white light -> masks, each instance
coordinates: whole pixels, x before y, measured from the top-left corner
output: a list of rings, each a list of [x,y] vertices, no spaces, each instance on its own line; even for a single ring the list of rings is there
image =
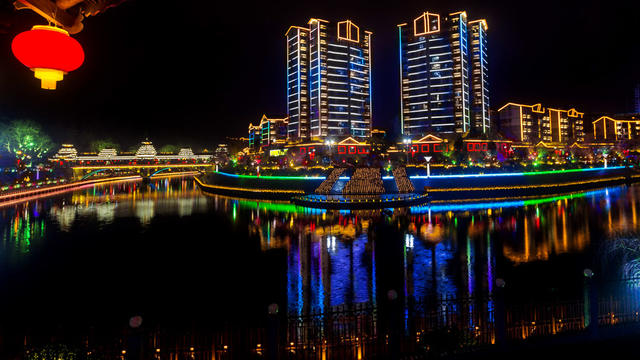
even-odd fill
[[[408,248],[413,248],[414,246],[414,236],[411,234],[406,234],[405,237],[405,246]]]
[[[327,247],[329,251],[334,252],[336,251],[336,237],[332,235],[329,235],[327,238]]]

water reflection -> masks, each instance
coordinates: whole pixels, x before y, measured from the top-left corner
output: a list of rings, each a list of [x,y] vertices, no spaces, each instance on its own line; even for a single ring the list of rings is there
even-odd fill
[[[380,296],[375,288],[380,277],[392,277],[395,271],[403,271],[403,291],[406,299],[442,298],[447,296],[466,297],[493,292],[496,277],[508,276],[525,264],[535,264],[538,275],[531,273],[525,277],[552,278],[568,254],[574,260],[563,270],[580,275],[583,266],[593,266],[592,245],[602,241],[614,233],[638,230],[636,215],[639,187],[604,189],[551,198],[478,204],[435,205],[403,209],[376,211],[321,211],[302,208],[288,203],[264,202],[215,197],[215,207],[218,212],[250,218],[249,232],[259,237],[262,250],[283,249],[287,252],[287,290],[289,311],[296,314],[319,312],[341,305],[359,303],[375,303]],[[376,261],[394,254],[376,254],[378,247],[375,241],[393,241],[402,247],[401,268],[377,268]],[[377,239],[371,234],[382,225],[397,229],[398,236],[393,239]],[[526,267],[519,272],[528,272]]]
[[[202,196],[192,180],[185,178],[178,180],[171,180],[167,178],[147,183],[136,182],[115,184],[104,186],[97,186],[84,190],[74,192],[69,202],[65,199],[52,205],[51,213],[57,221],[62,231],[69,231],[77,217],[84,218],[90,218],[95,217],[100,226],[111,224],[117,216],[121,218],[135,216],[143,226],[149,225],[154,217],[162,214],[182,217],[191,215],[194,211],[206,211],[208,202]]]
[[[1,252],[8,255],[9,257],[18,256],[29,253],[33,241],[39,241],[45,232],[46,222],[41,214],[42,208],[41,203],[35,202],[32,207],[23,207],[15,210],[9,215],[5,209],[2,214],[1,218],[2,232],[2,243]]]
[[[71,232],[76,221],[87,221],[94,218],[99,226],[111,225],[117,218],[136,217],[142,225],[148,226],[156,215],[188,216],[195,212],[205,212],[208,208],[208,201],[197,188],[193,180],[188,178],[172,179],[168,178],[147,183],[137,182],[127,182],[95,186],[56,197],[27,202],[8,207],[0,208],[0,224],[3,255],[9,257],[29,252],[32,242],[44,241],[47,226],[53,223],[58,231]]]
[[[473,204],[435,204],[405,209],[389,209],[370,211],[327,211],[299,207],[287,202],[265,202],[204,195],[195,186],[192,178],[156,180],[148,184],[133,182],[96,186],[65,195],[0,209],[1,260],[27,257],[35,243],[46,242],[47,230],[73,233],[77,222],[95,221],[98,227],[121,224],[121,219],[136,219],[142,228],[150,228],[158,216],[185,217],[200,213],[211,213],[246,231],[247,238],[257,238],[261,253],[276,252],[286,253],[286,269],[280,274],[286,287],[287,308],[290,313],[300,315],[328,311],[337,307],[361,303],[377,305],[392,287],[398,292],[409,309],[412,299],[442,298],[447,296],[469,297],[492,292],[497,277],[506,277],[510,283],[522,283],[528,287],[530,279],[551,279],[568,274],[581,274],[583,267],[595,267],[602,257],[620,257],[618,250],[637,243],[637,253],[627,255],[616,269],[603,269],[598,273],[640,274],[640,244],[635,237],[618,235],[638,231],[637,213],[639,186],[611,188],[552,198]],[[227,254],[240,264],[243,260],[243,253]],[[194,223],[205,232],[210,232],[209,224]],[[602,252],[603,243],[612,245]],[[624,242],[616,238],[632,239]]]

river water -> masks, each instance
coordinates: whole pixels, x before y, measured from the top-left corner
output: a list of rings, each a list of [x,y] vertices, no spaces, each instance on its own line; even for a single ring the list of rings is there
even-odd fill
[[[126,325],[131,316],[140,315],[146,325],[174,327],[205,327],[253,319],[265,313],[268,305],[274,303],[291,315],[325,312],[346,305],[364,303],[376,306],[393,288],[402,299],[451,296],[460,297],[480,296],[493,291],[496,278],[503,278],[513,293],[528,297],[559,296],[580,290],[584,268],[592,268],[599,280],[640,275],[640,245],[634,235],[640,226],[638,219],[640,186],[614,187],[560,197],[498,203],[441,205],[377,211],[325,211],[301,208],[288,203],[236,199],[202,194],[191,178],[153,180],[148,184],[136,181],[97,186],[57,196],[0,208],[0,330],[3,334],[25,332],[46,334],[100,328],[117,328]]]

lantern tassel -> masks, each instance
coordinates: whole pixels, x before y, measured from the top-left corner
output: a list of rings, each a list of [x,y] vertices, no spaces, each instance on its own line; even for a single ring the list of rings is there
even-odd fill
[[[34,73],[35,73],[35,77],[41,80],[41,89],[55,90],[57,81],[61,81],[63,79],[64,73],[63,71],[54,69],[37,68],[33,69]]]

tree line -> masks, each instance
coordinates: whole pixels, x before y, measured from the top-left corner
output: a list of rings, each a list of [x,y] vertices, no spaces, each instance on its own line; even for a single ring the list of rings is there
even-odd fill
[[[8,155],[15,158],[18,164],[29,167],[34,161],[43,160],[49,155],[53,154],[59,149],[60,145],[55,143],[42,127],[40,124],[28,119],[15,119],[7,121],[0,121],[0,156]],[[96,139],[89,142],[89,152],[98,153],[102,150],[108,148],[112,148],[119,152],[123,151],[121,144],[109,137]],[[182,146],[178,145],[167,144],[156,149],[160,153],[177,153],[183,147],[189,147],[186,145]],[[139,148],[140,144],[136,144],[128,147],[125,152],[135,152]]]

